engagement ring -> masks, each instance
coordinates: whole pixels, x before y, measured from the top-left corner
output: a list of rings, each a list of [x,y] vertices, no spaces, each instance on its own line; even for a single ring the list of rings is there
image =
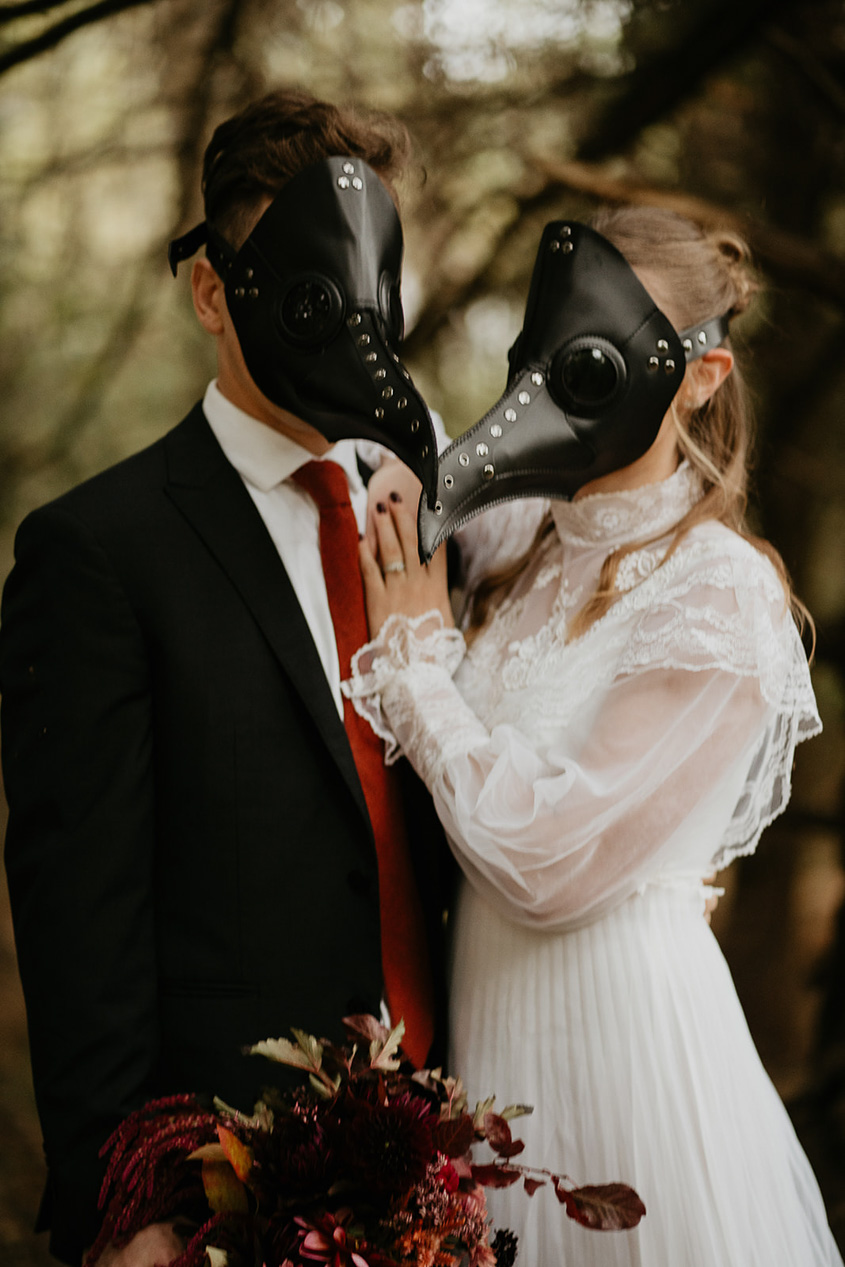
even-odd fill
[[[401,561],[394,561],[384,565],[383,572],[386,575],[390,573],[398,573],[405,570],[405,563]]]

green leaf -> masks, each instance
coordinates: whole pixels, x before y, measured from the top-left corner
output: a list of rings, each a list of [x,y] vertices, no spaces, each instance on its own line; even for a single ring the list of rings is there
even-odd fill
[[[296,1038],[299,1046],[311,1063],[311,1067],[316,1071],[321,1068],[323,1056],[323,1046],[315,1037],[299,1029],[292,1027],[291,1031]]]
[[[318,1095],[325,1100],[330,1100],[337,1093],[342,1081],[340,1074],[333,1080],[328,1079],[324,1073],[319,1076],[312,1073],[309,1076],[309,1083]]]
[[[468,1097],[461,1078],[457,1077],[448,1077],[443,1080],[442,1084],[449,1101],[448,1112],[450,1117],[460,1116],[467,1111]]]
[[[400,1067],[400,1061],[394,1058],[400,1047],[405,1031],[404,1019],[400,1019],[396,1026],[392,1029],[386,1039],[374,1039],[370,1045],[371,1068],[385,1070],[385,1071],[396,1070]]]
[[[246,1189],[237,1177],[229,1163],[205,1159],[202,1163],[202,1180],[208,1204],[215,1213],[233,1213],[244,1214],[248,1213],[248,1202]]]
[[[257,1101],[254,1107],[254,1113],[250,1115],[229,1105],[219,1097],[215,1096],[213,1100],[214,1107],[218,1114],[248,1128],[268,1131],[272,1129],[274,1117],[273,1111],[262,1101]]]
[[[534,1110],[533,1106],[518,1104],[507,1106],[502,1110],[500,1115],[505,1121],[509,1121],[521,1116],[533,1115]]]
[[[278,1063],[312,1072],[319,1072],[322,1062],[322,1048],[317,1040],[310,1035],[294,1029],[293,1032],[297,1038],[296,1045],[285,1038],[263,1040],[248,1049],[249,1054],[262,1055]]]
[[[491,1111],[495,1102],[495,1096],[491,1096],[486,1099],[477,1103],[473,1119],[476,1130],[483,1133],[483,1124],[485,1116]]]

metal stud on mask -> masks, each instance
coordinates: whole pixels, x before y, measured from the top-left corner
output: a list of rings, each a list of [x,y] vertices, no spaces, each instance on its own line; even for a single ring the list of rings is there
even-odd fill
[[[360,159],[340,156],[318,162],[294,176],[275,197],[238,251],[207,221],[170,244],[168,255],[174,276],[179,263],[207,243],[208,258],[225,283],[226,299],[248,371],[266,398],[316,428],[329,442],[351,437],[374,440],[389,448],[418,475],[427,494],[434,497],[437,479],[436,442],[429,412],[397,354],[403,331],[400,279],[403,245],[401,226],[392,198],[375,172]]]
[[[685,364],[721,343],[727,334],[727,316],[719,316],[678,334],[618,250],[605,238],[582,223],[554,221],[544,230],[531,282],[523,328],[509,355],[510,375],[506,392],[487,414],[440,455],[436,496],[423,491],[419,513],[420,556],[425,562],[451,533],[488,506],[519,497],[540,496],[570,499],[584,484],[634,461],[649,449],[683,378]]]

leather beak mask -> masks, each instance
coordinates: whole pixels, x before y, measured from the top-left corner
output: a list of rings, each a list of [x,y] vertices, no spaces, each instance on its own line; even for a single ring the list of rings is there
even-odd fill
[[[555,221],[544,230],[530,286],[523,328],[509,354],[510,374],[506,391],[490,411],[440,455],[436,498],[422,493],[419,516],[420,557],[426,562],[448,536],[480,511],[505,500],[533,496],[569,499],[586,483],[629,464],[649,450],[684,376],[686,363],[721,343],[727,334],[727,316],[714,318],[679,334],[660,310],[619,251],[606,238],[581,223]]]
[[[375,172],[359,158],[335,157],[310,166],[291,179],[269,205],[239,251],[234,249],[207,221],[169,245],[168,257],[174,276],[179,262],[207,243],[208,258],[225,283],[226,300],[248,370],[257,386],[270,401],[311,425],[331,442],[346,438],[372,439],[388,447],[415,472],[433,503],[437,489],[436,442],[428,409],[397,356],[403,332],[400,280],[403,245],[401,226],[392,198]]]

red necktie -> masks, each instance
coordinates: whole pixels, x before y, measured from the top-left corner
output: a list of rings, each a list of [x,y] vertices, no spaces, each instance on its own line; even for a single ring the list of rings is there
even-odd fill
[[[406,1027],[402,1045],[409,1058],[419,1067],[424,1066],[433,1037],[433,990],[421,906],[412,871],[397,780],[384,763],[382,742],[348,700],[344,697],[344,723],[371,820],[378,863],[382,960],[386,999],[394,1022],[403,1017]],[[359,533],[350,500],[346,473],[338,463],[324,460],[308,462],[291,477],[313,498],[320,510],[320,547],[324,578],[336,640],[342,680],[350,676],[352,655],[369,639],[358,553]]]

